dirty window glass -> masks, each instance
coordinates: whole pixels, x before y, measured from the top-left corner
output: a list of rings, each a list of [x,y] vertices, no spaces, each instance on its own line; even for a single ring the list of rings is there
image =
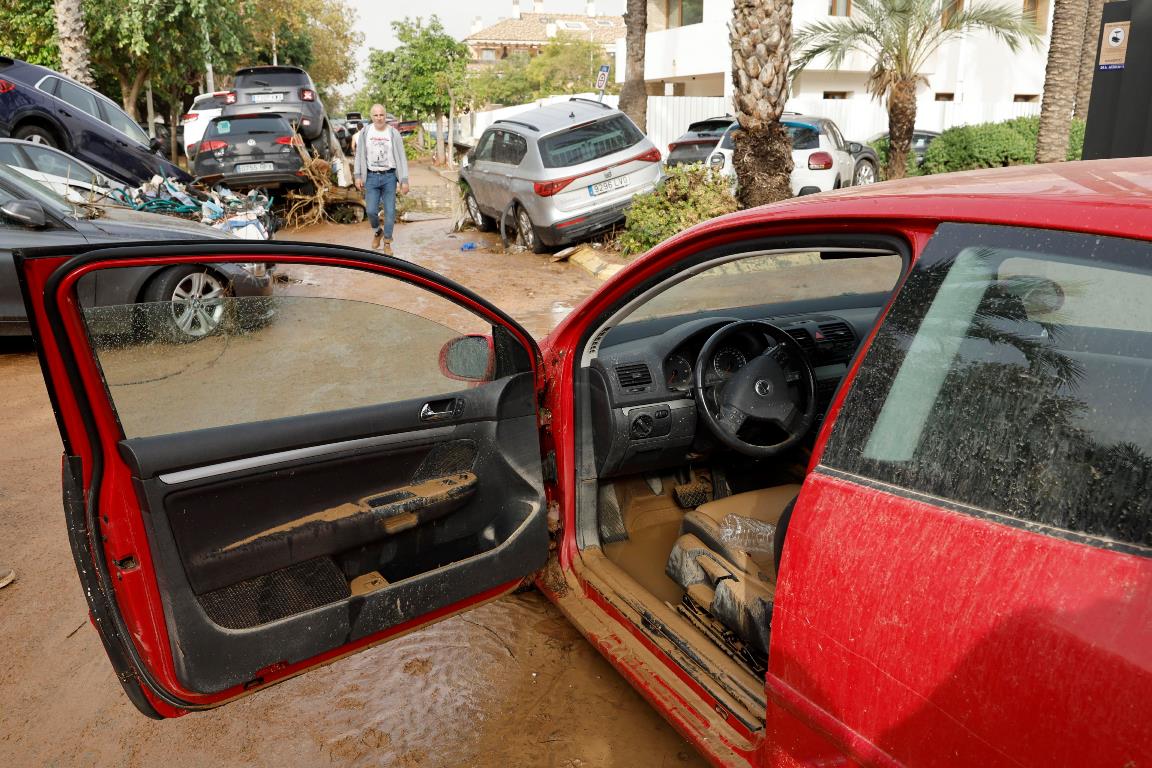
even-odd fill
[[[1152,548],[1152,423],[1145,417],[1152,405],[1152,290],[1152,248],[1147,243],[1034,230],[948,225],[941,227],[880,330],[839,417],[824,460],[829,465],[916,491],[1056,528]]]
[[[611,117],[575,127],[540,139],[540,149],[543,165],[550,168],[572,166],[605,157],[633,146],[645,137],[625,115],[618,114]]]
[[[453,377],[440,367],[445,344],[465,334],[493,335],[493,328],[484,319],[428,291],[381,275],[338,268],[296,265],[276,266],[272,296],[253,295],[255,265],[217,265],[211,270],[190,265],[161,271],[155,268],[106,269],[97,273],[96,297],[84,303],[83,314],[106,384],[127,438],[158,435],[431,397],[476,385]],[[503,365],[498,352],[496,376],[512,372],[520,364]]]
[[[853,258],[832,258],[817,252],[755,254],[708,268],[670,287],[638,307],[624,320],[623,324],[693,313],[805,300],[858,295],[862,297],[861,306],[875,306],[883,302],[876,295],[884,296],[893,288],[901,272],[901,257],[895,254],[861,254]]]

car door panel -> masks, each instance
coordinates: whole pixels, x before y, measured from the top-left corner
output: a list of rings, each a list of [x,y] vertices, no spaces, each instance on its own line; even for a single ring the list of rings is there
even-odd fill
[[[146,696],[129,691],[139,707],[144,699],[162,717],[207,707],[507,592],[546,561],[548,538],[537,427],[535,370],[501,363],[491,381],[461,383],[457,391],[366,406],[126,439],[70,289],[93,273],[64,265],[47,281],[50,264],[20,255],[18,260],[32,297],[40,286],[45,302],[32,301],[40,328],[51,328],[41,347],[64,438],[68,466],[84,478],[71,484],[73,540],[82,577],[97,582],[92,615],[108,617],[101,629],[111,657],[124,659],[121,680],[137,679]],[[359,268],[387,263],[388,271],[446,295],[465,298],[492,318],[497,337],[531,345],[525,332],[468,292],[416,267],[327,248],[258,244],[241,246],[245,261],[271,251],[277,263],[343,257]],[[182,249],[187,263],[219,260],[206,245]],[[539,355],[529,346],[525,362]]]

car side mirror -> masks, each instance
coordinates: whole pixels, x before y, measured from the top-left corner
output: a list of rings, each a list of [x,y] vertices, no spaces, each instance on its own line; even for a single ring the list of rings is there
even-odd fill
[[[46,226],[47,220],[44,210],[38,202],[29,200],[15,200],[0,206],[0,212],[6,217],[31,228],[42,228]]]
[[[474,155],[475,151],[474,149],[467,152],[462,159],[462,166],[466,167],[470,165],[474,162]]]
[[[492,380],[495,368],[495,357],[492,337],[483,335],[466,335],[451,340],[444,345],[440,353],[440,366],[442,374],[450,379],[479,382]]]
[[[863,145],[859,142],[853,141],[848,144],[849,152],[852,154],[857,154],[863,150]]]
[[[149,151],[153,153],[157,152],[161,149],[163,145],[161,141],[157,137],[152,137],[149,142]]]

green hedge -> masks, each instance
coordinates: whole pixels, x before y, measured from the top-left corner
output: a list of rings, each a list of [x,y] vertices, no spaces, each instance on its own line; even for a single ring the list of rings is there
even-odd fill
[[[667,170],[665,178],[653,192],[634,197],[626,219],[624,230],[619,239],[619,247],[625,255],[643,253],[664,240],[700,222],[738,210],[739,206],[732,194],[728,180],[701,164],[678,165]]]
[[[946,130],[929,145],[920,172],[930,174],[1035,163],[1039,117],[1022,117],[1003,122],[961,126]],[[1069,160],[1081,159],[1084,135],[1084,122],[1073,121],[1067,156]]]

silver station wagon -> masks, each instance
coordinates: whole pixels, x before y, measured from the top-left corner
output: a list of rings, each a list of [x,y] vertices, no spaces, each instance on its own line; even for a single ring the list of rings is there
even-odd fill
[[[599,102],[575,97],[569,101],[547,105],[495,122],[483,133],[461,171],[466,204],[471,218],[482,231],[494,230],[502,216],[507,216],[506,226],[515,226],[524,245],[538,253],[587,237],[622,221],[634,195],[653,190],[661,175],[661,153],[624,113]]]

